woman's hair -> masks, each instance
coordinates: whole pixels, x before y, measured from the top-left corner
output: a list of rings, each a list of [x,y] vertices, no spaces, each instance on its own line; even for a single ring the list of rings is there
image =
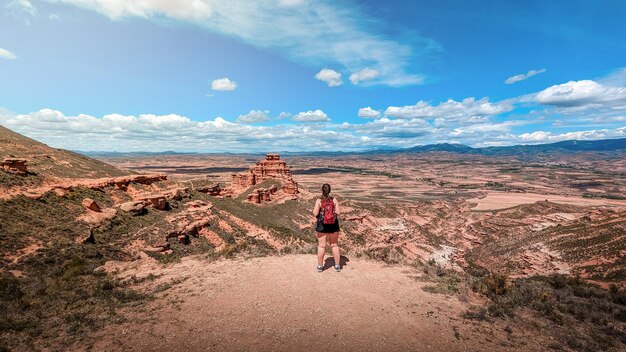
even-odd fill
[[[331,191],[331,187],[329,184],[325,183],[326,184],[323,184],[321,189],[322,191],[322,198],[324,199],[328,198],[329,195]]]

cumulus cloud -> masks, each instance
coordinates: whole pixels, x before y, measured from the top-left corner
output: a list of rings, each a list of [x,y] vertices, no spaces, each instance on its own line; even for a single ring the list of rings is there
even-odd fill
[[[569,108],[573,107],[592,108],[608,107],[621,110],[626,110],[626,87],[606,86],[592,80],[582,80],[580,81],[572,81],[562,84],[551,86],[536,94],[535,98],[535,102],[546,105]]]
[[[378,70],[369,68],[364,68],[366,69],[361,70],[350,75],[349,79],[355,85],[361,82],[366,81],[372,80],[380,76],[380,72]]]
[[[375,110],[370,107],[365,107],[367,108],[360,108],[358,112],[358,116],[360,117],[367,118],[377,118],[381,116],[381,112],[377,110]]]
[[[435,106],[425,101],[420,101],[414,105],[397,107],[398,106],[391,106],[386,109],[384,115],[392,117],[406,119],[418,118],[431,119],[439,119],[459,121],[469,120],[472,121],[477,121],[476,117],[479,117],[478,121],[483,121],[482,117],[496,115],[513,110],[513,106],[511,102],[506,101],[495,103],[490,102],[487,97],[477,100],[472,97],[461,101],[457,101],[450,99]]]
[[[237,83],[233,81],[232,81],[228,78],[219,78],[221,79],[216,79],[211,82],[211,87],[213,90],[220,91],[234,91],[237,87]]]
[[[620,127],[622,128],[610,129],[605,129],[581,131],[565,132],[566,133],[557,134],[547,131],[537,131],[529,133],[525,133],[518,136],[519,141],[523,142],[544,143],[548,143],[569,140],[594,140],[612,138],[626,138],[626,127]]]
[[[520,74],[512,76],[508,78],[504,81],[506,84],[513,84],[522,81],[526,80],[529,78],[538,74],[546,72],[546,69],[541,68],[543,69],[535,70],[534,69],[529,71],[525,74]]]
[[[238,116],[237,122],[242,123],[256,123],[270,121],[269,110],[252,110],[247,114]]]
[[[254,126],[230,122],[220,117],[204,121],[194,121],[184,116],[174,114],[166,115],[143,114],[138,116],[117,114],[111,114],[100,117],[83,114],[68,116],[57,110],[46,109],[26,114],[16,114],[0,109],[0,124],[6,127],[55,147],[87,151],[161,151],[165,150],[215,152],[248,152],[257,150],[261,147],[276,150],[335,150],[339,147],[345,150],[360,149],[364,147],[359,136],[343,131],[319,129],[314,125],[296,125]]]
[[[341,78],[342,77],[341,73],[331,69],[323,68],[325,69],[320,70],[315,76],[315,78],[321,81],[326,82],[329,87],[334,87],[342,85],[343,82]]]
[[[0,59],[2,59],[13,60],[17,58],[16,54],[6,49],[2,48],[0,48]]]
[[[330,118],[321,110],[310,110],[312,111],[301,112],[293,116],[292,119],[293,121],[302,122],[329,122]]]
[[[57,0],[98,12],[116,21],[128,17],[140,17],[160,22],[163,17],[191,23],[205,29],[238,39],[260,48],[275,50],[295,62],[313,67],[339,65],[350,71],[370,66],[369,75],[374,71],[380,73],[376,83],[396,86],[422,83],[423,79],[420,75],[410,69],[422,54],[439,50],[438,44],[434,40],[412,35],[412,43],[408,44],[386,38],[380,31],[380,26],[370,26],[372,21],[357,5],[327,0],[314,1],[300,0],[232,0],[156,1],[108,0]],[[366,80],[368,76],[362,73],[355,76],[357,82]]]

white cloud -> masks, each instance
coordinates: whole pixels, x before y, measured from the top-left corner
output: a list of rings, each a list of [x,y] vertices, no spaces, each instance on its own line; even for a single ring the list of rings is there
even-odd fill
[[[275,50],[295,62],[314,67],[339,65],[352,72],[367,66],[381,74],[376,83],[396,86],[422,83],[423,77],[411,71],[415,63],[424,54],[439,50],[438,44],[433,40],[413,35],[411,45],[389,39],[379,30],[380,26],[371,26],[372,19],[356,5],[344,2],[295,0],[232,0],[228,1],[218,0],[171,1],[156,0],[142,1],[120,0],[57,0],[99,12],[113,20],[129,17],[140,17],[160,22],[163,17],[191,23],[226,36],[234,37],[257,47]]]
[[[234,91],[237,87],[237,83],[233,81],[232,81],[228,78],[219,78],[221,79],[216,79],[211,82],[211,86],[213,90],[220,91]]]
[[[2,59],[13,60],[17,58],[16,54],[6,49],[0,48],[0,59]]]
[[[551,105],[559,107],[574,108],[612,108],[618,110],[626,110],[626,87],[606,86],[592,80],[582,80],[580,81],[572,81],[562,84],[551,86],[536,94],[535,98],[535,102],[546,105]]]
[[[26,114],[15,114],[0,108],[0,124],[6,127],[55,147],[77,150],[92,151],[161,151],[165,150],[215,152],[248,152],[265,148],[275,150],[336,150],[339,146],[346,150],[363,148],[360,138],[348,132],[320,129],[313,125],[296,125],[254,126],[230,122],[220,117],[204,121],[194,121],[184,116],[174,114],[166,115],[143,114],[136,116],[110,114],[99,118],[84,114],[68,116],[57,110],[46,109]]]
[[[313,110],[311,111],[301,112],[293,116],[292,119],[293,121],[302,122],[329,122],[330,118],[321,110]]]
[[[507,84],[512,84],[518,82],[523,81],[529,78],[538,74],[546,72],[546,69],[541,68],[543,69],[535,70],[534,69],[529,71],[525,74],[520,74],[512,76],[506,79],[505,82]]]
[[[518,136],[520,142],[548,143],[569,140],[594,140],[612,138],[626,138],[626,127],[622,127],[611,130],[607,129],[596,130],[578,131],[568,132],[559,134],[555,134],[551,132],[541,131],[537,131],[530,133],[525,133]]]
[[[435,118],[447,120],[462,121],[467,120],[476,121],[476,117],[481,118],[510,111],[514,108],[511,103],[506,101],[495,103],[491,103],[487,97],[477,100],[473,98],[467,98],[459,102],[451,99],[438,105],[434,106],[425,101],[420,101],[414,105],[397,107],[393,106],[388,107],[385,111],[386,116],[405,119],[420,118],[430,119]],[[479,122],[484,119],[478,119]]]
[[[380,72],[379,71],[375,69],[366,68],[362,70],[361,70],[350,75],[349,79],[355,85],[361,82],[366,81],[372,80],[380,76]]]
[[[288,118],[292,116],[290,113],[286,112],[282,112],[278,115],[277,119],[279,120],[283,120]]]
[[[315,75],[315,78],[321,81],[326,82],[329,87],[334,87],[342,85],[343,82],[341,78],[342,77],[341,73],[338,72],[334,70],[326,68],[325,68],[321,70]]]
[[[381,112],[377,110],[375,110],[370,107],[365,107],[367,108],[360,108],[358,112],[358,116],[360,117],[367,118],[377,118],[381,116]]]
[[[238,116],[237,122],[242,123],[256,123],[270,121],[269,110],[252,110],[247,114]]]

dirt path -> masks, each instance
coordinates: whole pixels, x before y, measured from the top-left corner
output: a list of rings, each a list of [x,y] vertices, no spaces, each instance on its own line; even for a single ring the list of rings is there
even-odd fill
[[[336,273],[331,266],[321,274],[315,272],[314,255],[289,255],[285,256],[220,261],[214,262],[187,258],[180,263],[164,267],[155,263],[133,264],[125,268],[118,266],[120,277],[145,276],[151,273],[161,276],[156,280],[145,284],[144,289],[150,289],[174,279],[178,282],[168,289],[157,294],[159,298],[140,307],[139,313],[129,311],[124,314],[133,317],[127,324],[106,327],[98,335],[93,351],[222,351],[229,350],[264,351],[318,350],[351,351],[512,351],[521,349],[525,351],[543,350],[536,340],[537,331],[525,333],[513,325],[513,335],[504,331],[505,322],[488,323],[465,320],[460,316],[470,306],[453,296],[428,293],[421,288],[427,284],[414,279],[421,274],[414,267],[388,266],[378,262],[355,258],[349,259],[342,272]]]

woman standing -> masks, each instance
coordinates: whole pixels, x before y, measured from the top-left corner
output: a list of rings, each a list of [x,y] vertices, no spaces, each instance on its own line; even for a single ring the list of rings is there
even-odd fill
[[[316,200],[315,206],[312,214],[317,218],[316,231],[318,241],[317,256],[318,262],[317,271],[322,273],[324,266],[324,256],[326,249],[327,243],[330,243],[332,254],[334,258],[335,268],[337,272],[341,271],[340,260],[340,250],[338,246],[339,228],[339,223],[337,217],[339,210],[337,200],[330,196],[331,188],[330,184],[323,184],[321,189],[322,191],[322,196]]]

